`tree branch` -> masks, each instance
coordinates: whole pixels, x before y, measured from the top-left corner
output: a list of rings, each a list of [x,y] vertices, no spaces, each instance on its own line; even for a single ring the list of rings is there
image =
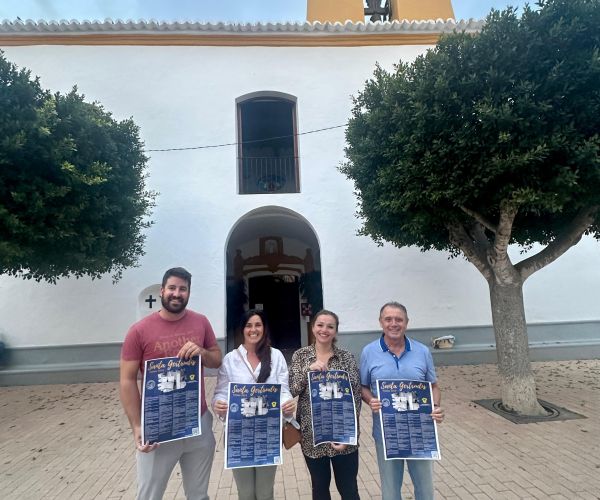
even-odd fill
[[[473,264],[488,281],[492,279],[493,275],[486,258],[486,250],[480,247],[483,242],[479,241],[475,242],[473,237],[471,237],[463,225],[457,223],[453,224],[449,223],[446,226],[449,232],[449,237],[452,244],[461,250],[469,262]]]
[[[468,231],[468,233],[472,238],[476,247],[480,249],[481,258],[485,259],[490,245],[490,241],[485,233],[485,228],[481,223],[475,222]]]
[[[491,232],[496,233],[497,227],[493,223],[483,216],[477,212],[468,208],[463,205],[459,205],[459,208],[465,213],[474,219],[480,224]]]
[[[496,260],[501,259],[505,259],[507,256],[507,252],[511,237],[513,223],[518,211],[517,204],[505,200],[500,203],[500,215],[494,242],[494,257]]]
[[[563,232],[542,250],[536,254],[516,264],[515,267],[524,281],[534,273],[551,263],[566,252],[570,248],[579,242],[585,232],[594,221],[594,217],[600,206],[593,206],[580,210],[573,220],[568,224]]]

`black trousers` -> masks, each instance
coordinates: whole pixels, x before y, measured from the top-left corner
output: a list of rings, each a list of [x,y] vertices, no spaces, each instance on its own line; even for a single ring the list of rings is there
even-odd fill
[[[341,496],[342,500],[359,500],[357,481],[358,466],[359,464],[358,451],[348,454],[338,455],[331,457],[312,458],[304,456],[308,468],[311,476],[312,488],[312,500],[330,500],[331,498],[329,490],[331,478],[331,466],[333,466],[334,476],[337,489]]]

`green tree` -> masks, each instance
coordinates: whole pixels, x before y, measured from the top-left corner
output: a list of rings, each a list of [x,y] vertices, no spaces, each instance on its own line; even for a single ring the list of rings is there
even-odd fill
[[[151,223],[147,218],[156,196],[145,188],[146,159],[137,127],[131,119],[117,121],[97,103],[86,103],[75,87],[69,94],[51,93],[41,88],[38,78],[32,79],[29,71],[17,68],[0,53],[0,273],[52,282],[69,275],[99,277],[105,273],[112,273],[117,280],[125,268],[135,265],[143,253],[144,231]]]
[[[399,63],[391,73],[378,68],[357,97],[347,131],[347,163],[340,169],[355,183],[364,224],[362,232],[380,242],[386,240],[397,246],[418,246],[424,251],[435,249],[463,255],[488,280],[504,406],[520,414],[542,414],[530,365],[522,289],[525,280],[575,245],[585,233],[600,238],[600,29],[600,3],[596,0],[541,0],[536,10],[526,7],[519,19],[515,10],[491,11],[480,34],[454,33],[442,37],[434,49],[409,64]],[[507,252],[512,243],[529,250],[541,244],[542,250],[513,264]]]

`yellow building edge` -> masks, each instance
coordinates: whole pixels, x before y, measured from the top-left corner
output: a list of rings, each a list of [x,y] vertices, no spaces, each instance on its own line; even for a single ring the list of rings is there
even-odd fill
[[[451,0],[390,0],[391,14],[391,20],[401,21],[406,19],[410,21],[431,20],[441,19],[445,20],[450,19],[455,19],[454,13]]]
[[[364,4],[363,0],[307,0],[307,22],[342,22],[349,20],[353,22],[364,22],[365,18],[364,11]]]

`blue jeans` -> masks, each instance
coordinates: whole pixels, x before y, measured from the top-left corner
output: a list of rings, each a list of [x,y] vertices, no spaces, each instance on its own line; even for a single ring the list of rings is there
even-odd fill
[[[381,438],[375,440],[382,493],[382,500],[402,500],[401,492],[405,463],[406,462],[414,488],[415,500],[433,500],[434,496],[433,479],[433,470],[432,461],[428,460],[403,460],[399,459],[391,460],[385,460],[383,445]]]

